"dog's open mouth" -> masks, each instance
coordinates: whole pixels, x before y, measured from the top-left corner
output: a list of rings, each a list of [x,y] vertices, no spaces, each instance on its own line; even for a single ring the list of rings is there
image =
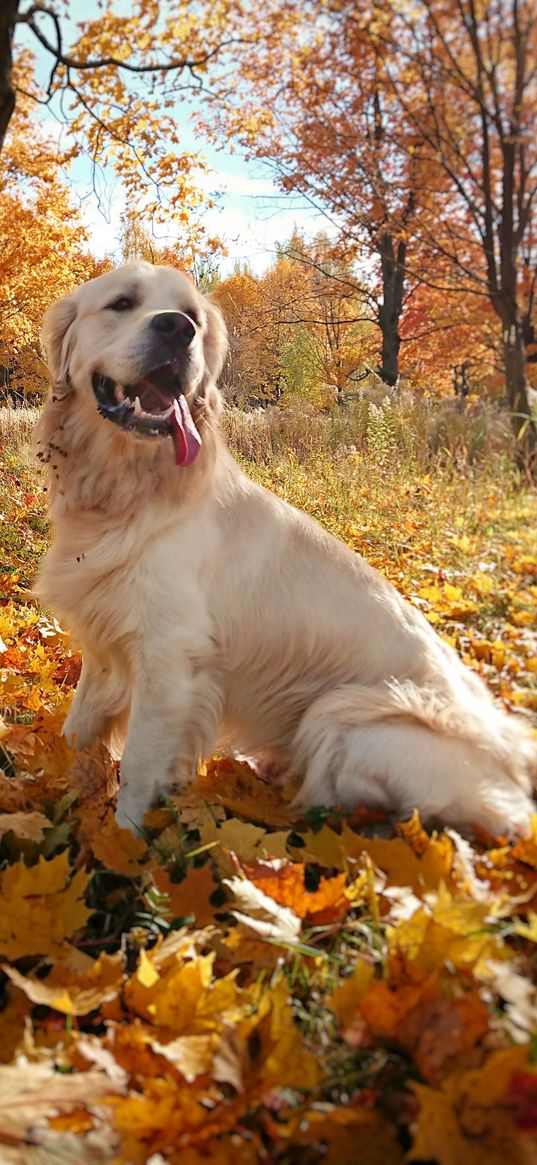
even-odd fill
[[[174,444],[176,465],[187,467],[192,464],[200,452],[202,443],[187,401],[182,389],[178,366],[172,362],[158,367],[133,384],[121,385],[105,375],[98,373],[93,374],[92,383],[100,414],[124,429],[149,437],[171,436]]]

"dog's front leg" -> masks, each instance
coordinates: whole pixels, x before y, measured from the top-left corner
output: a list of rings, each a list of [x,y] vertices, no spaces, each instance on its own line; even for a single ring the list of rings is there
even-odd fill
[[[173,784],[183,785],[195,776],[199,759],[213,750],[222,707],[221,688],[216,677],[208,669],[196,669],[189,658],[175,658],[172,665],[169,659],[160,659],[136,677],[127,740],[121,763],[121,775],[116,814],[117,823],[132,830],[140,827],[146,810],[159,795],[165,794]]]

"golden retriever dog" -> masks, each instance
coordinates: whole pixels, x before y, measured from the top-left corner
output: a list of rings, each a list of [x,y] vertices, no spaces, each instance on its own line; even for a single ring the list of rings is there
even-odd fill
[[[274,753],[290,772],[303,774],[300,804],[361,804],[407,815],[417,806],[425,820],[517,834],[526,832],[532,807],[530,775],[537,759],[534,741],[520,718],[500,711],[481,682],[384,578],[318,524],[247,478],[228,451],[217,427],[222,400],[216,385],[226,351],[226,328],[217,307],[176,270],[139,261],[89,281],[47,310],[43,334],[53,386],[36,431],[40,457],[48,462],[54,538],[37,581],[40,597],[75,633],[83,654],[83,669],[64,733],[81,750],[98,737],[108,740],[122,764],[116,817],[122,825],[138,828],[152,800],[195,775],[199,759],[221,748]]]

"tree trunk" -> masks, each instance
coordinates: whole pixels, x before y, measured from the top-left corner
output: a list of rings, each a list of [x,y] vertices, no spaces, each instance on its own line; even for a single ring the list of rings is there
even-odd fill
[[[4,0],[0,6],[0,150],[1,150],[15,105],[15,94],[12,81],[12,47],[14,28],[20,0]]]
[[[406,245],[401,241],[397,246],[396,254],[392,235],[383,235],[380,240],[379,248],[381,259],[383,301],[379,308],[379,323],[382,335],[382,361],[379,373],[384,383],[391,387],[396,385],[399,373],[399,352],[401,341],[398,329],[402,311],[405,271]]]
[[[503,342],[506,389],[507,400],[509,405],[516,442],[516,463],[533,477],[537,476],[537,431],[531,415],[526,384],[525,366],[526,360],[524,330],[521,322],[516,319],[516,313],[510,313],[515,315],[514,321],[504,327]]]

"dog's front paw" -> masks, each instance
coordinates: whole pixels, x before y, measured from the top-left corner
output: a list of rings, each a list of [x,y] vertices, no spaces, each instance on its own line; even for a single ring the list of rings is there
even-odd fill
[[[151,802],[145,797],[141,797],[129,788],[128,781],[120,787],[117,799],[115,816],[117,824],[121,827],[129,829],[133,834],[138,834],[142,831],[144,816]]]

